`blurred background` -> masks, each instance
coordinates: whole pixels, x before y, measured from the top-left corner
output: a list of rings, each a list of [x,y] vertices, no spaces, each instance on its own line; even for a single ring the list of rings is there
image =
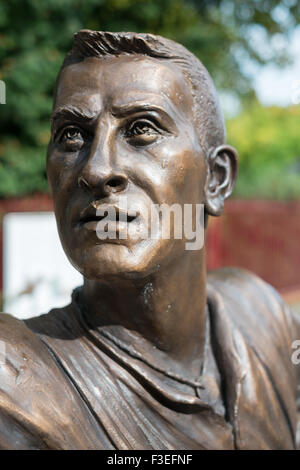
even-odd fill
[[[234,1],[230,0],[71,0],[0,0],[0,287],[2,308],[19,317],[28,317],[68,303],[72,288],[81,283],[81,277],[68,263],[58,241],[45,172],[45,156],[49,135],[49,121],[54,83],[64,56],[71,46],[73,33],[83,28],[98,30],[148,32],[165,36],[180,42],[197,55],[209,71],[217,87],[226,119],[228,142],[239,150],[240,172],[234,195],[227,204],[223,217],[209,221],[207,263],[210,270],[227,264],[244,267],[255,272],[278,289],[293,308],[300,309],[300,155],[300,3],[295,0]]]

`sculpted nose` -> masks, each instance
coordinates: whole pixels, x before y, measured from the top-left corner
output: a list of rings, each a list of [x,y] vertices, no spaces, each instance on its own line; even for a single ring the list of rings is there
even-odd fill
[[[86,189],[94,193],[97,193],[97,196],[108,196],[113,193],[117,193],[125,190],[128,184],[128,178],[123,174],[113,172],[109,175],[105,175],[99,176],[99,174],[91,176],[85,172],[78,178],[78,184],[80,188]]]
[[[98,142],[98,144],[95,148],[94,152],[91,152],[78,178],[78,183],[79,187],[92,192],[95,196],[100,197],[108,196],[113,193],[117,193],[125,190],[128,185],[128,176],[111,164],[116,154],[112,139],[108,138]]]
[[[122,174],[113,174],[106,179],[103,184],[103,189],[105,193],[113,193],[120,192],[125,190],[128,184],[128,180],[126,176]]]

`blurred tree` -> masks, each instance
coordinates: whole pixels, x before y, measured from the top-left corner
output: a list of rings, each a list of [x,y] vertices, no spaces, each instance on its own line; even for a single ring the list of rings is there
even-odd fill
[[[0,2],[0,79],[5,80],[7,92],[7,105],[0,105],[0,127],[1,131],[0,154],[0,197],[18,195],[47,189],[44,167],[45,150],[49,135],[49,119],[54,81],[65,53],[70,49],[73,33],[83,28],[117,31],[140,31],[160,34],[182,43],[199,57],[207,67],[220,90],[231,91],[244,98],[252,96],[251,81],[242,65],[245,61],[259,63],[274,61],[281,63],[287,60],[285,45],[290,31],[300,17],[300,4],[295,0],[263,0],[259,1],[207,0],[48,0],[44,2],[37,0],[10,0]]]
[[[288,108],[268,107],[262,107],[257,101],[243,111],[239,116],[227,121],[227,140],[238,149],[240,160],[240,169],[236,187],[234,194],[236,197],[251,198],[291,199],[300,197],[300,141],[299,136],[300,106],[292,106]]]

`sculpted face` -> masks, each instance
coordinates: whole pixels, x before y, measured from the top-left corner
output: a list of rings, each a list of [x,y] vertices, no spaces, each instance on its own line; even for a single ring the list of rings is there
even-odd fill
[[[144,239],[138,237],[139,230],[149,225],[150,208],[152,204],[187,204],[204,203],[204,190],[207,174],[207,163],[199,143],[193,117],[193,102],[189,83],[179,68],[169,61],[139,56],[124,56],[103,59],[92,57],[66,67],[62,70],[58,84],[53,114],[52,138],[48,148],[47,173],[53,195],[58,229],[63,247],[71,263],[88,279],[117,276],[132,277],[143,277],[184,254],[184,240]],[[113,207],[121,213],[125,206],[127,221],[117,223],[117,231],[120,235],[125,226],[130,227],[128,239],[99,240],[96,231],[97,222],[96,209]]]

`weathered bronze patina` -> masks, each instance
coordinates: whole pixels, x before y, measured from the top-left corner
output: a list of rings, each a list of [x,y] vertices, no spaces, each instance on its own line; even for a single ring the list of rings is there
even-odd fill
[[[84,285],[73,292],[71,305],[23,322],[3,314],[0,319],[0,339],[6,344],[6,363],[0,367],[0,448],[7,449],[291,449],[296,447],[297,408],[296,404],[297,368],[291,361],[292,342],[300,337],[300,328],[274,289],[247,271],[235,269],[221,269],[206,275],[205,250],[186,250],[186,239],[144,239],[134,236],[99,241],[96,232],[98,209],[112,207],[121,214],[126,199],[125,223],[135,232],[150,223],[146,215],[152,204],[205,204],[205,217],[221,215],[225,200],[231,193],[237,173],[236,151],[226,144],[223,120],[212,81],[203,65],[182,46],[166,39],[148,34],[95,32],[83,30],[76,34],[73,48],[66,58],[57,80],[52,118],[52,135],[48,150],[47,171],[54,200],[57,223],[62,245],[70,261],[84,276]]]

